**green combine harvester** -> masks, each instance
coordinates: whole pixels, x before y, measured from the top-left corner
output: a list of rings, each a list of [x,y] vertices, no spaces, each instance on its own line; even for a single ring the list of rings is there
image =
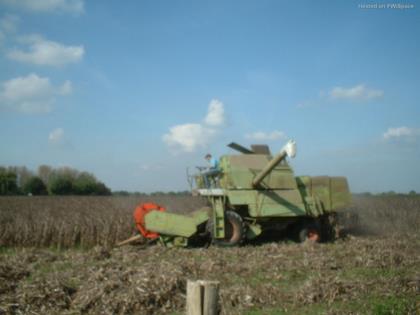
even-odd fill
[[[211,187],[206,187],[203,172],[192,176],[193,194],[204,197],[208,200],[209,207],[197,210],[188,215],[166,212],[164,208],[152,203],[144,204],[137,207],[134,213],[136,225],[142,236],[151,239],[158,239],[167,246],[184,246],[211,243],[222,246],[236,246],[266,234],[291,237],[297,241],[309,240],[316,242],[334,239],[337,235],[337,211],[350,205],[351,197],[346,177],[310,176],[296,176],[286,160],[287,157],[293,158],[296,153],[296,145],[294,141],[289,141],[278,154],[272,156],[268,145],[252,145],[250,149],[233,142],[227,146],[240,153],[220,157],[220,172],[210,178]],[[137,236],[123,242],[129,242],[141,236]]]

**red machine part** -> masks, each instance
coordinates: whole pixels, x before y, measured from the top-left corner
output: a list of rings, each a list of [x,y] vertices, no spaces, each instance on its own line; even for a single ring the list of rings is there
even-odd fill
[[[145,203],[138,206],[137,206],[133,214],[136,225],[136,226],[139,231],[145,238],[151,239],[155,239],[160,236],[159,235],[158,233],[150,231],[147,230],[145,226],[145,218],[146,214],[152,211],[163,211],[167,210],[165,208],[153,203]]]
[[[320,236],[319,232],[315,229],[310,229],[309,231],[308,229],[307,237],[310,241],[315,242],[319,242],[320,240]]]

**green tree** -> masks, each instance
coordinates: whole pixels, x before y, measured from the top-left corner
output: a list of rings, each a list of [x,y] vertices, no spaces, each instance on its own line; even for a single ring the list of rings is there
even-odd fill
[[[28,180],[34,176],[33,172],[30,170],[25,166],[11,166],[7,169],[11,172],[16,174],[16,178],[17,178],[16,182],[17,186],[20,191],[23,191],[23,187],[24,187]]]
[[[98,181],[93,174],[86,172],[80,172],[75,169],[67,167],[55,168],[45,165],[41,165],[38,169],[38,176],[35,176],[33,172],[24,167],[15,166],[6,168],[0,166],[0,195],[12,195],[21,193],[37,195],[41,195],[49,193],[53,195],[70,195],[74,194],[83,195],[111,195],[111,190],[102,182]]]
[[[49,192],[54,195],[70,195],[74,193],[73,190],[73,183],[71,178],[67,176],[63,176],[57,175],[50,179],[49,188]]]
[[[113,191],[112,193],[113,195],[122,196],[129,196],[130,194],[129,192],[124,190],[119,190],[121,191]],[[136,194],[135,192],[134,194]]]
[[[19,190],[17,184],[17,177],[16,173],[6,169],[4,167],[0,167],[0,195],[14,195],[19,193]]]
[[[105,184],[101,182],[97,182],[96,184],[95,195],[111,195],[111,191]]]
[[[26,182],[23,188],[23,192],[26,194],[39,195],[44,195],[48,194],[47,188],[45,184],[40,177],[34,176],[29,179]]]
[[[93,175],[86,172],[81,172],[74,181],[73,184],[73,190],[75,194],[82,195],[92,195],[96,194],[97,186],[97,181],[96,179]]]
[[[98,181],[95,176],[91,174],[86,172],[81,172],[73,182],[73,190],[75,194],[84,195],[110,195],[111,193],[110,189],[103,183]]]
[[[38,168],[37,173],[38,177],[40,177],[45,184],[46,185],[48,186],[49,184],[50,177],[51,177],[53,173],[53,169],[51,166],[45,165],[40,165]]]

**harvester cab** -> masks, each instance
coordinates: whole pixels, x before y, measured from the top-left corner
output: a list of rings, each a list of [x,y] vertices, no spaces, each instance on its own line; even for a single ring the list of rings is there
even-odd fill
[[[221,156],[219,162],[219,171],[210,181],[212,185],[206,185],[209,181],[205,180],[206,173],[200,170],[197,174],[189,177],[193,193],[207,199],[209,206],[187,215],[168,213],[162,207],[153,204],[143,205],[136,208],[135,215],[136,225],[144,237],[159,239],[166,245],[186,245],[208,241],[221,246],[234,246],[256,238],[268,231],[288,236],[299,241],[309,240],[316,241],[331,239],[337,234],[336,223],[336,212],[350,204],[350,193],[346,177],[320,176],[316,177],[302,176],[296,177],[286,158],[293,158],[296,154],[296,143],[291,140],[273,157],[267,145],[252,145],[250,149],[232,142],[228,146],[240,154],[229,154]]]

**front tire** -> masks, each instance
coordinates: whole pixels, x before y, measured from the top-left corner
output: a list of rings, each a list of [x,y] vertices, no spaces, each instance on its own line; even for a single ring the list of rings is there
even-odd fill
[[[244,241],[246,236],[246,226],[241,217],[238,213],[231,211],[225,211],[225,237],[222,239],[218,239],[214,238],[214,227],[212,219],[209,222],[207,228],[211,236],[213,244],[224,247],[230,247],[237,246],[241,245]]]

